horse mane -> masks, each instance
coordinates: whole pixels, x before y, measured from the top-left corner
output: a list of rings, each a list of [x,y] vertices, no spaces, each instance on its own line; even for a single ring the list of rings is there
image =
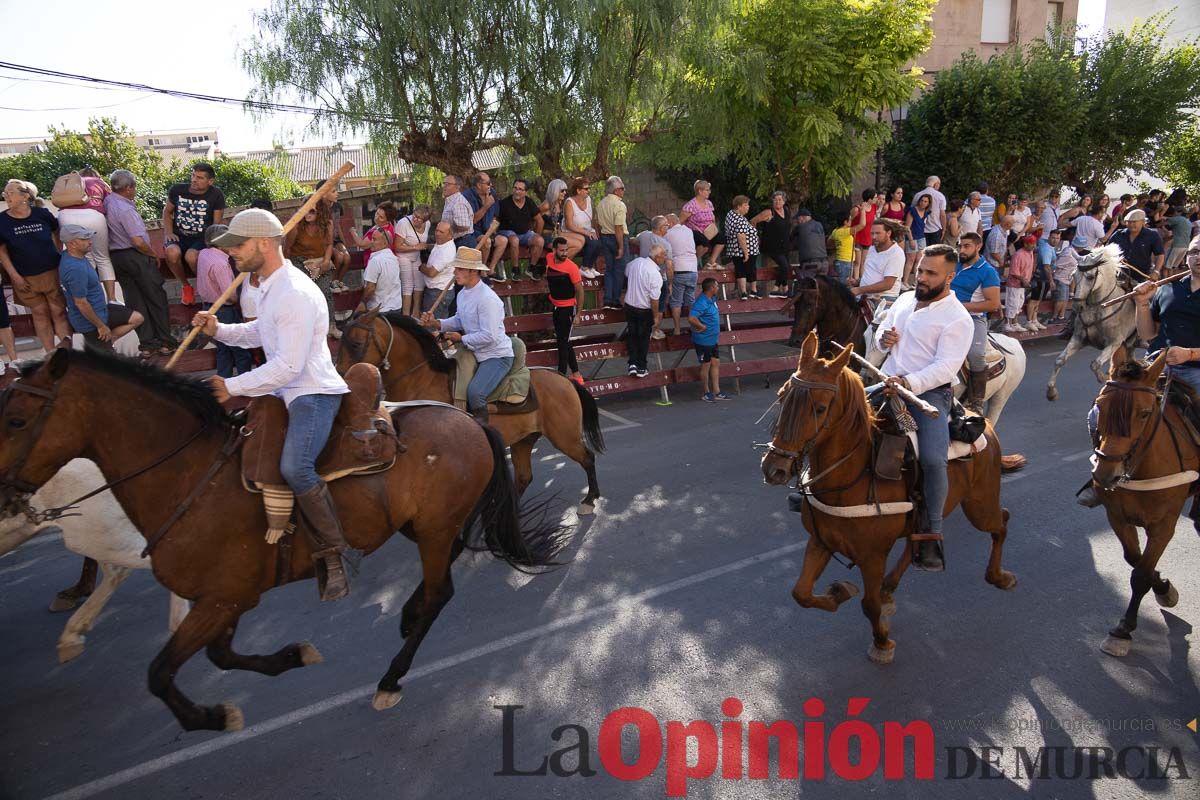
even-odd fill
[[[385,319],[394,327],[399,329],[413,338],[420,348],[424,357],[430,366],[436,371],[448,374],[455,366],[455,361],[446,357],[439,346],[435,337],[414,318],[399,311],[387,311],[379,315]]]
[[[210,386],[205,379],[167,370],[136,360],[94,349],[82,350],[62,350],[68,360],[68,366],[78,366],[134,384],[182,406],[207,425],[228,426],[234,424],[229,414],[214,397]],[[30,378],[48,359],[25,362],[20,365],[21,378]]]
[[[847,285],[838,280],[826,275],[815,275],[816,279],[822,282],[833,292],[838,295],[842,302],[849,308],[856,308],[858,305],[858,300]]]
[[[1094,267],[1115,274],[1119,271],[1123,254],[1118,244],[1108,244],[1101,248],[1094,249],[1079,261],[1079,267],[1086,271]]]
[[[870,437],[876,426],[876,420],[867,401],[864,385],[860,377],[848,368],[843,368],[837,378],[839,395],[847,398],[843,401],[848,403],[847,419],[840,427],[852,429],[860,422]],[[807,394],[791,390],[786,392],[780,403],[780,409],[773,426],[772,435],[780,435],[786,440],[792,441],[797,438],[801,417],[796,407],[799,398]]]

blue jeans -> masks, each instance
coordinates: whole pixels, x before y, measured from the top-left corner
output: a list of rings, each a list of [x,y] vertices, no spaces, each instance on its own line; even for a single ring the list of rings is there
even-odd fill
[[[594,267],[597,258],[602,252],[602,246],[599,240],[588,237],[584,237],[584,245],[581,251],[581,266],[587,268]]]
[[[968,369],[974,372],[986,370],[986,352],[988,328],[987,317],[973,314],[972,319],[974,330],[972,341],[967,357]]]
[[[434,304],[441,293],[441,289],[425,288],[422,293],[421,304],[421,312],[432,311],[435,319],[444,319],[450,316],[450,306],[454,296],[454,292],[448,292],[438,307],[434,309]]]
[[[342,395],[313,394],[296,397],[288,407],[288,426],[280,464],[282,476],[295,494],[302,495],[316,487],[321,480],[315,468],[316,461],[326,444],[335,418],[342,400]]]
[[[623,242],[622,257],[617,257],[618,240],[614,234],[600,234],[600,240],[606,261],[606,270],[604,276],[604,296],[605,304],[619,305],[621,301],[621,296],[624,290],[626,257],[628,253],[628,238]]]
[[[694,299],[698,276],[696,272],[678,272],[674,274],[671,285],[670,308],[690,309]]]
[[[479,361],[477,369],[468,386],[467,393],[468,409],[473,412],[486,408],[488,396],[496,389],[508,373],[513,364],[513,357],[502,357]]]
[[[235,367],[238,374],[245,374],[253,368],[253,361],[251,351],[244,348],[227,345],[216,341],[216,371],[218,376],[225,378],[232,377]],[[216,316],[219,322],[229,324],[235,324],[243,322],[240,308],[235,304],[227,304],[218,310]]]
[[[847,261],[835,260],[835,269],[838,279],[844,283],[848,282],[849,278],[851,277],[853,266],[853,261]]]
[[[939,388],[922,393],[918,396],[938,409],[939,417],[935,419],[928,418],[914,405],[906,403],[918,426],[917,434],[924,497],[931,532],[938,533],[942,531],[943,513],[948,494],[947,453],[950,441],[948,424],[951,401],[950,388]]]

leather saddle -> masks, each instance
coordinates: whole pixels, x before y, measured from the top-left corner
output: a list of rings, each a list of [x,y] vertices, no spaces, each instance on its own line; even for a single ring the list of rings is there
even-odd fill
[[[894,405],[879,392],[870,396],[871,404],[879,416],[881,433],[875,445],[874,470],[878,477],[888,480],[908,480],[911,491],[916,481],[917,465],[919,461],[919,447],[915,431],[899,419]],[[986,422],[982,417],[967,413],[959,401],[953,400],[949,419],[941,422],[950,427],[951,436],[947,453],[947,461],[971,458],[987,447]],[[906,408],[902,413],[907,414]]]
[[[520,337],[510,337],[514,352],[513,365],[488,398],[488,415],[513,415],[535,412],[539,407],[538,398],[533,389],[530,369],[526,363],[526,346]],[[455,354],[456,368],[452,374],[452,395],[455,405],[465,411],[467,387],[478,366],[473,353],[463,346]]]
[[[395,429],[389,414],[381,408],[383,386],[378,367],[360,362],[351,367],[343,377],[351,390],[344,395],[328,440],[317,462],[317,471],[326,482],[350,475],[381,471],[390,467],[400,449]],[[279,469],[288,423],[287,409],[282,400],[273,396],[255,397],[248,406],[243,431],[245,442],[242,448],[242,477],[248,487],[287,486]]]
[[[985,354],[985,360],[987,381],[992,381],[1004,373],[1007,365],[1007,359],[1003,352],[993,344],[989,336]],[[960,382],[966,386],[969,381],[969,370],[965,361],[958,373]]]

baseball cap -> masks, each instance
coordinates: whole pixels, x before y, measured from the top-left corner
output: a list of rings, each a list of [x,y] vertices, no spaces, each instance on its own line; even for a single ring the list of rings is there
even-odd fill
[[[1143,209],[1133,209],[1127,214],[1125,216],[1123,221],[1126,223],[1139,220],[1144,222],[1147,218]]]
[[[252,238],[275,238],[284,236],[283,227],[278,218],[271,212],[263,209],[246,209],[236,214],[230,222],[228,231],[213,239],[212,245],[218,247],[230,247],[238,245]]]
[[[95,237],[95,232],[78,224],[67,224],[61,226],[59,232],[61,241],[65,243],[71,241],[79,239],[91,239]]]
[[[812,215],[811,211],[806,208],[802,207],[797,210],[795,216],[798,217],[807,216],[811,217]]]
[[[1037,241],[1037,237],[1028,235],[1021,238],[1022,244],[1028,245],[1029,244],[1035,244]]]

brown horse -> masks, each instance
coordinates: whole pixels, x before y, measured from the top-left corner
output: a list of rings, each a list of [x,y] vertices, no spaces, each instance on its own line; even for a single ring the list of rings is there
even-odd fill
[[[605,451],[597,405],[588,391],[554,370],[533,368],[530,381],[540,404],[536,411],[520,414],[491,414],[488,424],[498,430],[511,451],[518,492],[522,494],[532,479],[531,453],[543,433],[556,448],[584,468],[588,481],[588,492],[579,507],[579,514],[591,514],[599,495],[594,456]],[[456,362],[445,357],[434,336],[412,317],[394,312],[379,313],[376,309],[356,317],[345,325],[337,360],[337,368],[342,374],[355,363],[366,362],[378,366],[382,375],[388,401],[433,400],[453,403],[451,381]]]
[[[1200,468],[1200,455],[1188,432],[1181,410],[1156,387],[1165,365],[1165,350],[1150,366],[1130,358],[1127,348],[1120,344],[1111,359],[1109,377],[1095,401],[1099,412],[1093,477],[1109,521],[1122,546],[1124,558],[1131,567],[1131,600],[1121,621],[1109,633],[1100,649],[1117,658],[1129,654],[1141,601],[1152,588],[1159,606],[1174,607],[1178,601],[1178,590],[1155,569],[1172,538],[1186,500],[1193,491],[1195,474]],[[1136,525],[1146,529],[1147,548],[1141,549]],[[1176,485],[1168,485],[1172,476],[1178,476]]]
[[[889,481],[874,475],[873,456],[877,427],[858,376],[846,368],[853,347],[849,344],[832,360],[817,358],[818,340],[814,332],[805,337],[797,370],[778,392],[781,404],[773,438],[760,466],[767,484],[786,485],[798,472],[805,457],[814,479],[808,482],[802,513],[803,526],[810,532],[800,576],[791,593],[801,607],[833,611],[859,591],[853,584],[835,581],[823,595],[813,595],[813,587],[835,551],[851,558],[860,568],[864,582],[862,608],[874,631],[868,657],[876,663],[891,663],[895,653],[886,618],[895,612],[893,595],[912,557],[907,546],[886,576],[886,560],[896,541],[915,533],[912,513],[847,517],[816,509],[813,501],[828,507],[873,507],[875,503],[904,503],[910,496],[904,481]],[[986,425],[987,447],[969,459],[949,463],[949,493],[945,508],[946,516],[959,504],[973,526],[992,535],[992,548],[984,579],[1000,589],[1013,589],[1017,578],[1000,566],[1009,512],[1000,506],[1000,444],[990,424]]]
[[[0,484],[8,513],[74,457],[93,459],[131,521],[146,536],[157,580],[176,594],[194,602],[191,611],[149,667],[149,689],[169,706],[185,730],[236,730],[243,725],[241,710],[231,704],[195,706],[173,683],[177,670],[203,647],[217,668],[250,670],[271,676],[322,660],[312,643],[292,643],[272,655],[241,655],[232,649],[239,617],[257,605],[263,592],[314,575],[306,537],[297,536],[290,560],[263,538],[268,525],[261,497],[244,489],[235,450],[241,428],[215,400],[205,382],[112,356],[58,349],[47,360],[27,366],[0,399]],[[515,491],[499,436],[453,408],[425,406],[399,410],[393,416],[403,451],[391,469],[377,474],[344,478],[331,484],[349,545],[370,554],[398,529],[418,545],[424,579],[403,607],[400,627],[405,643],[379,683],[373,706],[387,709],[401,699],[400,681],[438,614],[453,595],[450,566],[464,548],[484,549],[521,570],[550,565],[560,537],[557,525],[522,531]]]

